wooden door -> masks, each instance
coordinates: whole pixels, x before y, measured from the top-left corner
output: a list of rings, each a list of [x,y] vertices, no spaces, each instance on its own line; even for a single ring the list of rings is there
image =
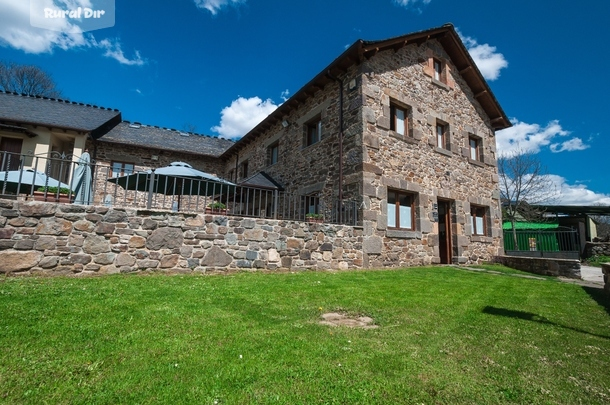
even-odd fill
[[[439,253],[441,264],[452,264],[452,246],[451,239],[452,241],[451,228],[451,201],[438,201],[438,212],[439,244]]]
[[[22,148],[22,139],[2,137],[0,140],[0,171],[18,170],[20,165],[20,161]]]

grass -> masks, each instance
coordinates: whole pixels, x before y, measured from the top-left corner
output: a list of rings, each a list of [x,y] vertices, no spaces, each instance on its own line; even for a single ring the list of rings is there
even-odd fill
[[[391,271],[370,271],[336,273],[310,272],[276,274],[244,273],[227,276],[116,276],[100,278],[0,278],[0,404],[145,404],[162,403],[191,404],[506,404],[602,404],[610,402],[610,305],[602,291],[552,281],[442,267]],[[379,329],[365,330],[317,325],[321,313],[329,311],[372,316]]]
[[[599,255],[595,255],[595,256],[590,257],[586,260],[585,264],[589,266],[600,267],[602,263],[610,263],[610,256]]]

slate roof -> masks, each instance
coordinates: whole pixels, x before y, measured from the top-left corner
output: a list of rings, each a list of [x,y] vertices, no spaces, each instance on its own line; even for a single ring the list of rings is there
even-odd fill
[[[244,180],[239,182],[239,186],[244,186],[262,188],[277,190],[281,191],[284,190],[282,186],[271,177],[270,175],[263,171],[261,171],[250,177]]]
[[[229,140],[214,137],[183,132],[173,129],[163,128],[124,121],[119,124],[97,141],[102,142],[107,142],[151,148],[209,156],[214,157],[218,157],[235,143]]]
[[[121,114],[119,110],[100,107],[88,104],[78,103],[67,100],[50,98],[38,96],[30,96],[0,91],[0,123],[11,124],[26,124],[65,129],[90,133],[93,138],[98,138],[121,121]]]

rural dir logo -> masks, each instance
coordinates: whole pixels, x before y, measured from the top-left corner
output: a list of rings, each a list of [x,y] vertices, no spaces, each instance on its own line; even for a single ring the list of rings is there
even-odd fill
[[[115,0],[30,0],[30,24],[35,27],[57,31],[68,32],[83,32],[112,27],[115,25]]]

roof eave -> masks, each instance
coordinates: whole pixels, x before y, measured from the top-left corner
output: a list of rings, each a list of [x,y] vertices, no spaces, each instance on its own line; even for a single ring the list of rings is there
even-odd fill
[[[379,51],[390,49],[398,50],[403,47],[414,43],[419,45],[431,39],[437,39],[444,47],[464,79],[487,114],[494,130],[498,130],[510,127],[512,125],[477,66],[464,45],[452,24],[444,24],[443,26],[388,39],[376,41],[368,41],[358,40],[353,44],[291,97],[279,107],[222,154],[222,157],[227,157],[241,150],[255,139],[258,134],[283,119],[291,109],[297,108],[300,103],[333,80],[328,76],[346,72],[353,63],[361,63],[366,59],[373,57]],[[456,65],[461,62],[461,66]]]
[[[329,77],[329,74],[334,75],[346,72],[349,67],[354,63],[362,63],[363,57],[361,50],[363,41],[359,39],[311,80],[303,86],[287,100],[257,125],[222,154],[222,157],[227,157],[237,152],[242,149],[255,139],[257,135],[283,119],[292,110],[298,108],[299,104],[317,91],[324,88],[328,83],[335,81]]]

